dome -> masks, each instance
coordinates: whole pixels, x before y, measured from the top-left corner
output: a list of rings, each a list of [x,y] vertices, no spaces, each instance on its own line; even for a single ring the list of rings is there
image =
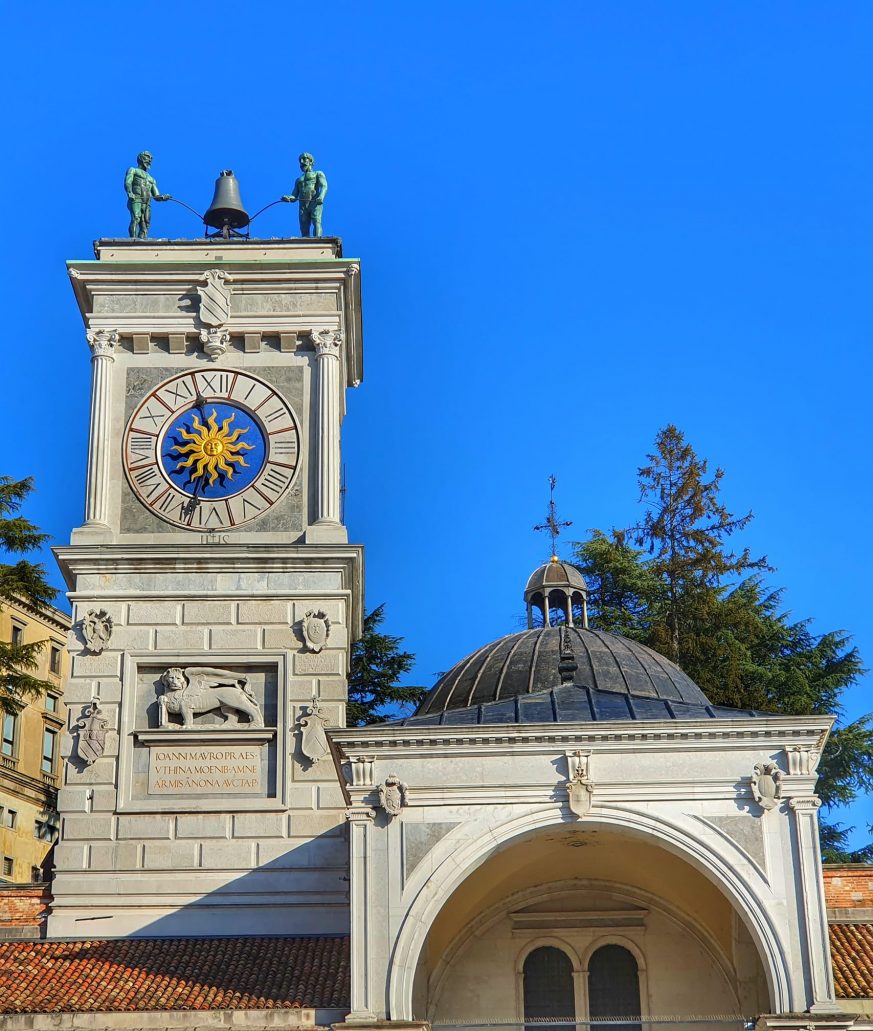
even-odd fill
[[[564,626],[531,629],[500,638],[464,658],[440,678],[408,721],[493,723],[554,722],[607,719],[671,719],[753,714],[714,708],[699,687],[676,665],[646,646],[615,634],[579,627]]]
[[[569,588],[587,593],[587,585],[581,573],[571,564],[564,562],[553,556],[551,560],[537,568],[529,577],[525,590],[526,599],[532,592],[549,591],[556,588]]]

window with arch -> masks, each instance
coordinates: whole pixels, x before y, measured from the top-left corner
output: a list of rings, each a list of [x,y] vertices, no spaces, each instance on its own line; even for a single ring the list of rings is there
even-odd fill
[[[606,944],[597,949],[590,958],[588,966],[589,1019],[609,1017],[640,1017],[641,1008],[638,964],[633,954],[626,948],[617,944]],[[641,1031],[641,1024],[637,1022],[613,1025],[609,1031]]]
[[[575,998],[572,962],[565,952],[555,946],[541,946],[532,950],[525,959],[523,966],[523,992],[525,1020],[548,1018],[576,1019]],[[528,1029],[537,1029],[537,1024],[528,1025]]]

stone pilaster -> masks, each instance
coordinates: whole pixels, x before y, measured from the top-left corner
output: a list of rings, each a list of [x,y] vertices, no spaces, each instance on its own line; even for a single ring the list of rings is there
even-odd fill
[[[86,484],[85,527],[100,529],[108,528],[108,481],[111,440],[110,427],[110,416],[112,371],[119,335],[115,330],[100,329],[87,331],[88,342],[92,355],[92,383],[90,417],[90,444]]]
[[[346,811],[350,829],[349,841],[350,855],[351,961],[351,1011],[347,1020],[361,1022],[375,1019],[371,965],[370,961],[372,886],[372,838],[374,830],[375,810],[365,806],[353,806]]]
[[[788,802],[794,816],[800,875],[799,907],[802,915],[809,959],[810,993],[810,1013],[823,1013],[840,1012],[836,1003],[830,955],[826,905],[821,868],[818,826],[818,811],[822,802],[816,795],[791,797]]]
[[[342,344],[342,333],[330,330],[319,330],[312,335],[316,353],[317,376],[316,395],[316,486],[315,524],[307,535],[307,540],[318,542],[346,541],[346,533],[340,521],[340,351]]]

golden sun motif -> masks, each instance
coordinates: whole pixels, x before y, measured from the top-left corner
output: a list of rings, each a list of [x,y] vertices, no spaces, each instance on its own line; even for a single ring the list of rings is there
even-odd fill
[[[176,427],[182,437],[190,443],[183,445],[175,445],[172,450],[180,456],[189,455],[187,459],[178,463],[176,470],[191,469],[192,479],[208,475],[208,486],[213,485],[221,472],[232,480],[235,469],[234,463],[245,468],[248,464],[239,452],[244,449],[253,451],[255,446],[239,440],[240,436],[248,431],[249,427],[237,428],[231,432],[229,428],[235,414],[226,417],[219,429],[216,413],[214,408],[204,424],[200,422],[196,413],[192,414],[192,433],[183,426]]]

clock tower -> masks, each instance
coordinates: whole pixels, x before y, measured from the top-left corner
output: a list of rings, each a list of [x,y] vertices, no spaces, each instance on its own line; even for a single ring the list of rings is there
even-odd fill
[[[92,389],[84,522],[56,553],[73,602],[72,671],[66,694],[71,724],[59,804],[62,822],[49,933],[56,936],[343,932],[348,926],[345,800],[326,750],[325,727],[344,726],[350,644],[361,631],[363,551],[348,540],[340,505],[340,432],[347,390],[362,380],[360,270],[334,237],[286,240],[98,241],[94,259],[68,264],[91,355]]]

